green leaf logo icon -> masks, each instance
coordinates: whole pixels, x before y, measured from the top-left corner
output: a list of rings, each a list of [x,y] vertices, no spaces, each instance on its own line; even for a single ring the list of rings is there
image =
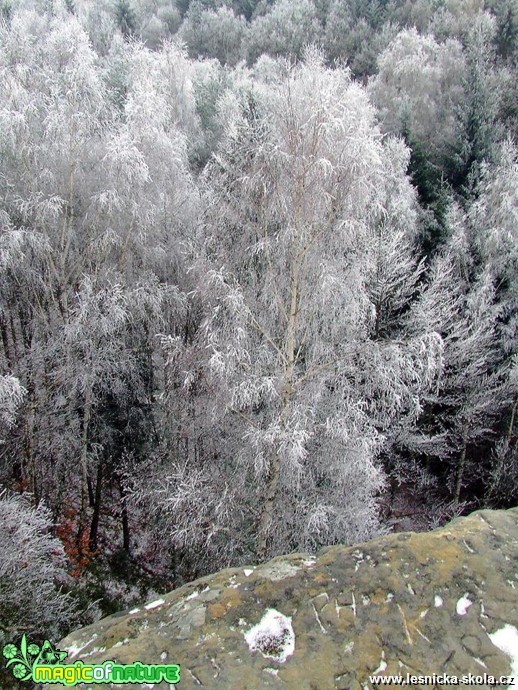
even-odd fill
[[[25,634],[21,640],[19,649],[15,644],[9,643],[4,646],[2,651],[3,657],[7,660],[6,667],[10,669],[14,677],[22,681],[29,680],[32,676],[32,672],[35,666],[40,664],[51,665],[58,664],[65,660],[68,653],[54,648],[48,639],[43,643],[42,647],[35,643],[28,644]]]

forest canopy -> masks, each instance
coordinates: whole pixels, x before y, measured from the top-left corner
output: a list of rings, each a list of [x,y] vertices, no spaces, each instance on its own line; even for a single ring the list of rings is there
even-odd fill
[[[518,201],[517,96],[518,6],[515,0],[259,0],[114,0],[2,0],[0,7],[0,543],[0,643],[27,629],[44,638],[225,566],[254,562],[282,553],[362,540],[393,529],[426,529],[480,506],[510,507],[518,501]]]

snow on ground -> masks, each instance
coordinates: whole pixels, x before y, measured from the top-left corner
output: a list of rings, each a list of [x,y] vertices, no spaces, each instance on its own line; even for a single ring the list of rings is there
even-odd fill
[[[76,656],[97,638],[97,634],[94,634],[85,644],[79,647],[74,646],[74,645],[69,648],[68,651],[68,655],[71,659],[72,658]]]
[[[386,670],[387,666],[387,664],[385,660],[385,654],[383,650],[382,650],[380,663],[379,664],[378,668],[371,673],[376,674],[381,673]]]
[[[107,649],[104,647],[93,647],[92,650],[87,653],[82,655],[82,657],[83,659],[96,653],[101,653],[105,651]]]
[[[291,622],[291,618],[284,615],[274,609],[268,609],[259,623],[251,628],[248,632],[244,633],[245,638],[251,651],[259,650],[263,655],[282,663],[290,656],[294,653],[295,645],[295,637]]]
[[[457,601],[456,607],[456,611],[458,615],[466,615],[468,609],[473,603],[469,598],[468,593],[467,593]]]
[[[148,604],[146,604],[144,608],[147,610],[150,610],[156,608],[166,602],[162,599],[158,599],[158,600],[152,602]]]
[[[510,687],[518,688],[518,629],[512,625],[506,624],[504,627],[489,635],[492,643],[511,658],[511,671],[510,675],[514,676],[514,683]]]

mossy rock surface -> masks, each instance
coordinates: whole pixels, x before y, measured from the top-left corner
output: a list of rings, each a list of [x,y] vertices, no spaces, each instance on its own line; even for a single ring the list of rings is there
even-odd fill
[[[361,690],[370,686],[369,674],[431,675],[436,674],[475,675],[518,675],[518,508],[505,511],[479,511],[433,532],[391,534],[360,545],[328,547],[315,556],[296,554],[280,557],[262,565],[224,570],[191,583],[131,611],[111,616],[66,637],[58,646],[70,652],[68,662],[100,663],[109,659],[126,665],[138,661],[147,664],[178,663],[182,672],[178,690],[259,690],[263,688],[302,690]],[[505,639],[517,642],[516,652],[497,648],[489,635],[505,629]],[[135,683],[109,687],[136,688]],[[173,688],[165,682],[154,688]]]

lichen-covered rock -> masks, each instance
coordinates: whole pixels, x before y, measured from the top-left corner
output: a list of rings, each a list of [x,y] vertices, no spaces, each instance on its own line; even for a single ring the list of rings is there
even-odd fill
[[[109,659],[122,663],[178,663],[182,672],[178,690],[257,690],[268,688],[303,690],[330,690],[372,687],[369,675],[398,674],[431,675],[518,675],[518,508],[507,511],[479,511],[433,532],[392,534],[354,547],[332,546],[315,556],[296,554],[277,558],[258,567],[228,569],[191,583],[140,608],[108,618],[68,636],[58,646],[69,651],[69,663],[79,659],[96,664]],[[170,687],[163,682],[155,688]]]

